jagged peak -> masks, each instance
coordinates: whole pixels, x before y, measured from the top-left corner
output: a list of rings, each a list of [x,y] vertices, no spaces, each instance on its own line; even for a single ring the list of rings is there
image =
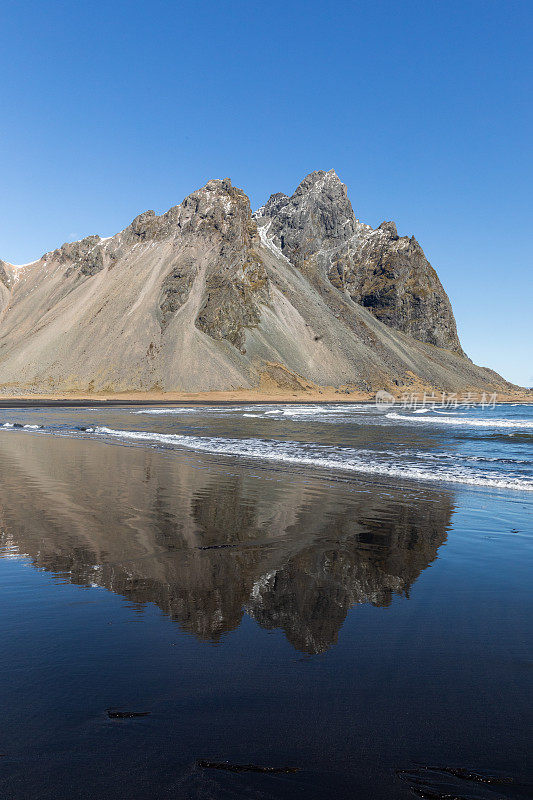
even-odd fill
[[[298,185],[293,194],[289,196],[282,192],[273,193],[267,202],[256,211],[253,216],[257,219],[263,217],[274,217],[282,211],[291,214],[299,210],[309,204],[313,205],[314,203],[332,205],[338,204],[340,213],[352,218],[353,210],[347,195],[347,188],[341,181],[333,168],[327,171],[319,170],[309,173]]]
[[[158,216],[153,208],[138,214],[128,226],[113,236],[103,237],[93,234],[72,242],[66,242],[54,250],[46,252],[42,257],[26,265],[12,265],[0,261],[0,282],[9,288],[18,281],[23,268],[43,262],[58,261],[68,266],[66,273],[67,277],[77,270],[85,276],[93,276],[107,265],[111,266],[124,253],[124,248],[145,242],[170,240],[187,231],[209,230],[227,238],[242,237],[250,241],[257,237],[257,225],[252,218],[249,199],[241,189],[233,186],[230,178],[210,179],[203,187],[191,193],[179,204]]]
[[[196,191],[201,192],[217,192],[230,193],[232,189],[237,187],[233,187],[230,177],[220,179],[218,178],[211,179],[201,188]]]
[[[249,199],[243,190],[234,186],[229,178],[222,179],[212,179],[199,189],[193,192],[185,198],[181,205],[184,207],[197,204],[199,200],[207,201],[206,208],[220,204],[228,213],[233,205],[250,207]]]
[[[284,207],[290,200],[289,196],[281,192],[279,192],[271,195],[266,204],[256,211],[253,216],[256,218],[264,216],[268,217],[273,216],[278,213],[280,209]]]
[[[195,219],[200,225],[202,220],[211,219],[216,227],[221,228],[232,224],[236,217],[251,219],[251,212],[249,199],[242,189],[234,186],[229,178],[216,178],[210,180],[202,187],[189,194],[180,204],[172,207],[160,217],[151,210],[139,215],[125,230],[127,236],[132,236],[137,240],[171,237],[195,224]]]
[[[379,225],[377,230],[380,230],[389,233],[392,239],[396,239],[400,238],[398,234],[396,224],[392,221],[384,221]]]
[[[304,258],[326,246],[330,246],[332,241],[346,241],[352,237],[361,234],[359,230],[370,226],[362,226],[355,217],[347,192],[346,186],[342,183],[334,169],[328,171],[318,170],[307,175],[300,183],[291,197],[279,193],[272,195],[267,203],[254,216],[259,221],[272,220],[268,235],[275,240],[275,245],[287,248],[289,252],[298,249],[298,259]],[[303,249],[299,240],[304,235],[305,245]]]
[[[67,255],[90,252],[95,248],[113,241],[118,243],[120,239],[127,240],[132,237],[137,241],[160,236],[173,235],[195,212],[205,217],[219,205],[222,216],[231,213],[235,204],[247,207],[250,214],[248,196],[240,189],[233,186],[230,178],[215,179],[210,180],[202,187],[189,194],[181,203],[174,206],[159,216],[152,208],[137,215],[127,227],[112,236],[104,237],[94,234],[72,242],[66,242],[54,251],[46,252],[43,257],[60,252]]]
[[[327,171],[320,170],[309,173],[301,182],[295,190],[294,195],[299,195],[306,194],[310,192],[319,192],[333,188],[340,191],[345,195],[348,193],[345,185],[340,180],[334,169]]]

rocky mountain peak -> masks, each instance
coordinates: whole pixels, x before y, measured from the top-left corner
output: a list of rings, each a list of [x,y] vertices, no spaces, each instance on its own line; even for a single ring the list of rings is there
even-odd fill
[[[268,233],[275,245],[279,247],[285,256],[297,266],[302,269],[309,265],[309,259],[324,248],[335,248],[349,239],[356,233],[358,226],[351,204],[348,198],[346,186],[341,182],[334,170],[311,172],[298,186],[291,197],[279,193],[271,196],[267,204],[254,215],[260,225],[269,224]]]
[[[156,215],[153,211],[148,211],[136,217],[124,233],[127,241],[161,240],[173,238],[188,233],[211,236],[217,235],[233,240],[239,239],[248,241],[257,236],[257,227],[252,217],[249,199],[243,191],[233,186],[229,178],[210,180],[206,185],[189,195],[179,204],[160,216]]]
[[[299,185],[292,196],[272,195],[268,203],[255,215],[264,232],[292,263],[315,281],[327,281],[358,304],[364,306],[389,326],[407,333],[424,342],[462,353],[449,300],[437,276],[414,237],[399,237],[395,223],[391,221],[382,222],[377,229],[362,223],[355,217],[345,186],[333,170],[311,172]]]
[[[308,174],[301,182],[293,194],[297,195],[312,192],[318,193],[330,189],[336,190],[347,195],[346,187],[342,183],[334,170],[332,169],[328,171],[319,170]]]
[[[190,295],[194,284],[203,286],[203,298],[194,319],[196,328],[216,340],[225,340],[243,353],[246,331],[260,323],[260,303],[268,300],[268,282],[264,266],[254,247],[259,243],[257,225],[252,216],[249,200],[243,191],[233,186],[229,179],[215,179],[187,197],[181,205],[167,212],[179,234],[176,241],[185,247],[183,254],[174,258],[172,269],[163,282],[160,300],[160,321],[162,330],[166,330],[177,312],[183,307]]]
[[[271,217],[278,213],[279,210],[289,201],[289,197],[285,194],[280,192],[278,193],[272,194],[266,204],[252,216],[260,218],[264,216]]]
[[[232,241],[240,239],[250,245],[252,239],[257,238],[257,226],[252,217],[249,199],[241,189],[233,186],[229,178],[210,180],[205,186],[188,196],[179,207],[178,222],[181,231],[191,231],[216,232]]]
[[[396,225],[393,221],[384,221],[378,226],[378,230],[384,231],[390,235],[392,239],[397,239],[399,238]]]
[[[186,231],[214,228],[222,231],[236,217],[251,217],[248,200],[242,191],[233,187],[230,179],[211,179],[205,186],[187,196],[180,204],[173,207],[159,217],[154,211],[147,211],[135,218],[125,231],[126,238],[133,241],[160,240],[173,237]]]
[[[236,243],[248,248],[258,239],[257,226],[252,217],[249,199],[243,191],[233,186],[229,178],[211,180],[203,187],[187,196],[182,202],[161,215],[157,215],[154,210],[148,210],[136,216],[124,230],[111,237],[102,238],[97,235],[90,235],[78,241],[64,243],[61,247],[44,255],[43,259],[52,263],[56,262],[65,267],[65,276],[77,275],[81,278],[92,277],[106,267],[112,268],[117,261],[124,257],[132,246],[167,241],[179,241],[183,236],[189,234],[219,241],[218,245]],[[11,288],[12,278],[0,260],[0,280],[7,288]]]

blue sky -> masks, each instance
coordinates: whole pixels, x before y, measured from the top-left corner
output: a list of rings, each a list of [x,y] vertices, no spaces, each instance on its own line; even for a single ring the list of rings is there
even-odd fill
[[[531,243],[533,3],[509,0],[325,2],[231,2],[43,1],[4,0],[0,14],[2,79],[0,93],[3,124],[0,133],[1,198],[0,258],[16,263],[28,262],[64,242],[94,233],[113,235],[144,209],[165,210],[211,178],[228,176],[248,193],[255,208],[274,191],[290,192],[311,170],[334,168],[345,183],[358,218],[375,226],[385,219],[395,219],[400,234],[415,234],[450,294],[465,351],[478,363],[493,367],[513,381],[533,386],[533,248]]]

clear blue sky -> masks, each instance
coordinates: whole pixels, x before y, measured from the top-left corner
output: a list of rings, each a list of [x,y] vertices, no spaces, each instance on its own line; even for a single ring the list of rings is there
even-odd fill
[[[165,210],[211,178],[228,176],[248,193],[255,208],[274,191],[290,192],[309,171],[333,167],[346,184],[357,216],[375,226],[385,219],[395,219],[401,234],[415,234],[451,296],[464,348],[476,362],[493,367],[517,383],[533,385],[532,106],[533,2],[506,0],[409,0],[356,2],[247,2],[109,1],[4,0],[0,14],[2,128],[0,134],[1,199],[0,258],[16,263],[28,262],[64,242],[94,233],[113,235],[144,209]]]

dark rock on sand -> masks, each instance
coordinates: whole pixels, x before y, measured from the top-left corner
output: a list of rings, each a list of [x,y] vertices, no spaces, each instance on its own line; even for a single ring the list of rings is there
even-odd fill
[[[204,760],[199,760],[196,762],[198,767],[209,769],[222,770],[239,773],[246,772],[254,772],[268,774],[292,774],[297,773],[301,770],[296,767],[280,767],[264,766],[253,764],[233,764],[225,761],[221,762],[216,762]]]
[[[127,719],[145,717],[151,713],[147,711],[142,712],[134,711],[124,711],[107,709],[107,714],[110,719]]]

